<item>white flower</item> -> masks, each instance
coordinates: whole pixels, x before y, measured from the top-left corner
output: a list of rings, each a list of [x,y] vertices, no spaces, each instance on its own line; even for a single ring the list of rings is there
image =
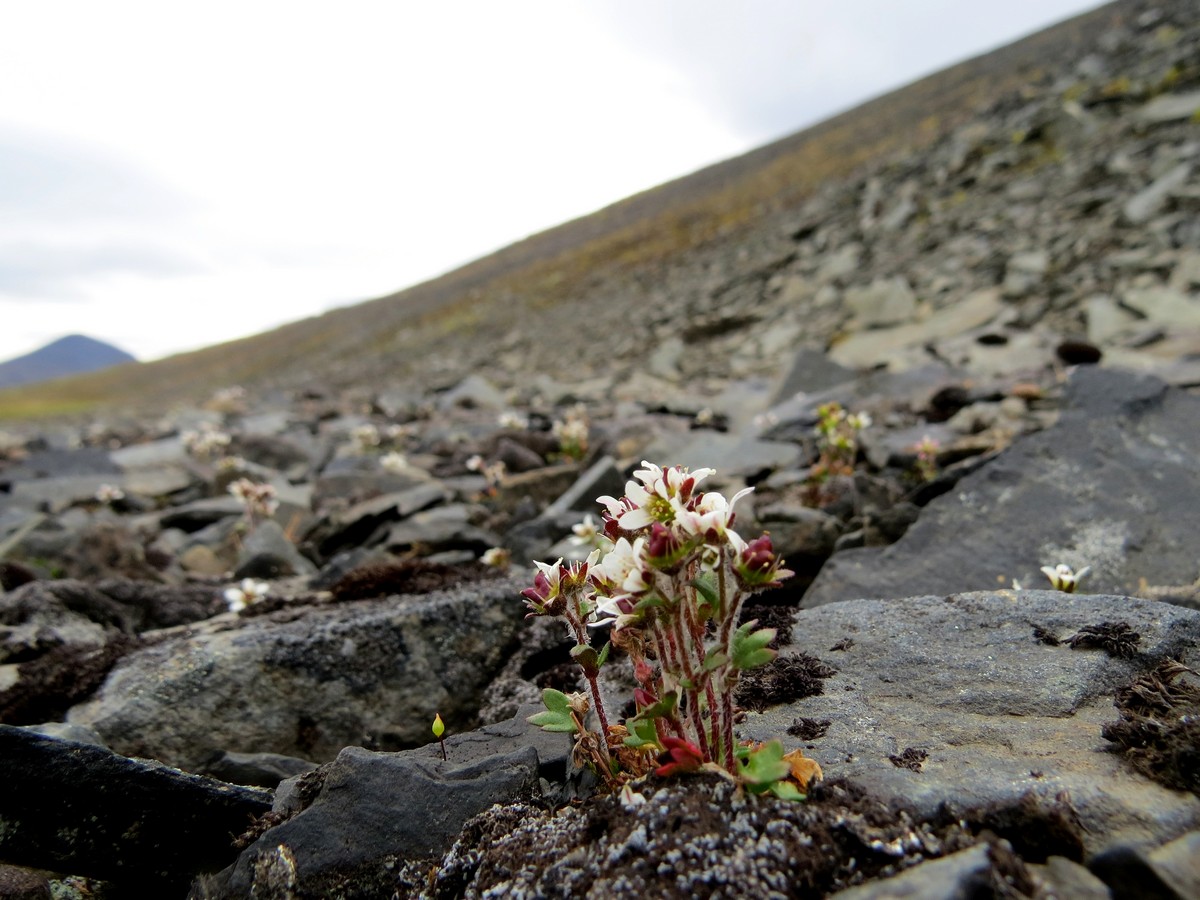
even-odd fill
[[[232,612],[240,612],[248,606],[265,598],[269,590],[269,585],[264,582],[258,581],[251,578],[242,579],[239,586],[229,588],[224,591],[224,598]]]
[[[485,462],[482,456],[478,454],[475,454],[468,458],[465,463],[465,467],[470,471],[479,472],[483,470]]]
[[[1055,589],[1068,593],[1074,593],[1080,581],[1090,573],[1092,567],[1086,566],[1076,572],[1068,565],[1060,563],[1055,567],[1044,566],[1040,569],[1048,578]]]
[[[408,468],[408,461],[404,454],[397,451],[391,451],[383,456],[380,460],[381,467],[387,472],[394,474],[398,474],[404,471]]]
[[[651,586],[645,579],[646,566],[644,555],[646,541],[644,537],[639,537],[631,543],[627,538],[621,537],[603,558],[588,568],[593,574],[593,582],[604,594],[616,597],[634,595],[645,593]]]
[[[586,514],[583,520],[572,527],[573,536],[569,539],[572,544],[579,546],[591,546],[595,544],[599,533],[598,524],[590,514]]]
[[[527,426],[526,420],[517,413],[510,411],[504,411],[498,417],[498,423],[501,428],[516,430],[524,430]]]
[[[511,553],[507,549],[500,547],[493,547],[485,551],[479,560],[486,565],[498,568],[506,568],[509,564],[511,560]]]
[[[679,526],[686,534],[712,541],[724,539],[734,519],[734,507],[739,499],[753,491],[753,487],[747,487],[735,494],[732,500],[728,501],[723,495],[717,492],[706,492],[692,508],[681,510],[677,518]]]
[[[125,495],[124,491],[120,487],[110,484],[102,484],[96,489],[95,498],[98,502],[108,504],[124,499]]]
[[[856,430],[862,430],[868,427],[872,424],[872,419],[868,413],[864,411],[848,416],[847,423]]]

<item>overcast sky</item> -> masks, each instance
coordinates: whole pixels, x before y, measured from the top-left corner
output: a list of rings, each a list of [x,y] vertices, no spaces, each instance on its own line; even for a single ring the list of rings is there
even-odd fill
[[[67,333],[86,333],[146,360],[239,337],[417,283],[534,232],[804,127],[885,91],[1098,5],[1081,0],[902,0],[594,0],[466,0],[439,4],[406,0],[166,3],[161,0],[59,0],[0,4],[0,360],[25,353]]]

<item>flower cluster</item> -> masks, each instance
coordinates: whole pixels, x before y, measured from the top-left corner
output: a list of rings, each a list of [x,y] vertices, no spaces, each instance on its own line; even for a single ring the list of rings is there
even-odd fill
[[[933,481],[938,475],[938,458],[941,448],[940,442],[926,434],[912,449],[915,454],[915,465],[914,470],[917,479],[923,483]]]
[[[739,492],[730,501],[718,493],[697,490],[712,469],[663,468],[644,461],[621,498],[601,497],[603,529],[611,548],[594,550],[584,561],[539,563],[534,585],[522,592],[531,615],[564,617],[576,643],[572,653],[588,682],[590,697],[544,691],[547,710],[530,720],[546,729],[577,734],[577,754],[594,761],[598,772],[614,790],[652,768],[660,774],[707,769],[723,771],[753,791],[800,796],[778,741],[757,748],[740,745],[734,738],[734,694],[741,672],[768,663],[776,654],[766,646],[775,636],[774,629],[755,629],[756,622],[737,625],[743,602],[753,592],[775,586],[793,573],[783,568],[767,534],[747,542],[733,528],[736,504],[750,489]],[[637,713],[620,725],[610,726],[596,681],[613,645],[628,654],[638,685],[634,695]],[[598,652],[589,642],[587,627],[611,625],[611,642]],[[598,736],[582,726],[588,709],[595,709],[601,728]]]
[[[232,439],[230,435],[221,431],[210,425],[206,425],[200,430],[189,430],[182,433],[180,438],[187,452],[196,459],[202,461],[208,461],[219,456],[223,456]]]
[[[552,433],[558,439],[560,452],[564,458],[577,462],[583,460],[587,453],[589,445],[589,423],[585,408],[580,404],[568,412],[563,420],[556,420],[552,426]]]
[[[111,505],[124,499],[126,495],[124,491],[118,486],[106,483],[100,485],[97,489],[94,496],[97,502],[106,505]]]
[[[278,508],[279,502],[276,497],[276,489],[270,484],[255,482],[247,478],[241,478],[230,484],[228,488],[229,493],[241,501],[245,508],[246,518],[251,526],[260,518],[270,518]]]

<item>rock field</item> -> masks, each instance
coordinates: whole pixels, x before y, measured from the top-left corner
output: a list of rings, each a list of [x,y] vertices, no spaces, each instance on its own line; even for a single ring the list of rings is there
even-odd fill
[[[314,383],[228,390],[154,417],[96,416],[85,422],[0,425],[0,897],[846,897],[1200,897],[1200,382],[1200,16],[1194,2],[1116,3],[1112,26],[1086,57],[1049,61],[1042,79],[995,101],[926,152],[879,160],[742,237],[678,259],[637,285],[598,274],[594,294],[429,363],[422,379],[335,392]],[[780,630],[780,660],[816,658],[818,677],[744,710],[738,736],[802,748],[825,772],[804,803],[740,795],[719,778],[647,778],[644,804],[627,810],[571,760],[571,740],[527,725],[543,688],[583,689],[561,631],[523,616],[533,560],[583,559],[591,545],[581,526],[642,460],[717,470],[705,487],[755,490],[737,504],[739,533],[767,531],[796,577],[756,598],[750,613]],[[833,405],[863,419],[847,431],[849,464],[837,466],[816,427]],[[1090,569],[1076,593],[1055,590],[1041,568]],[[603,689],[621,704],[632,687],[608,666]],[[429,730],[435,711],[446,721],[446,760]]]

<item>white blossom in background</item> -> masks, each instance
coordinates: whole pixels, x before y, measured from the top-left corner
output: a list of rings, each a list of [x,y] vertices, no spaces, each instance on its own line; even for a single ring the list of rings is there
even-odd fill
[[[96,489],[95,498],[99,503],[106,504],[110,504],[125,498],[125,493],[120,487],[110,484],[102,484]]]
[[[480,556],[480,561],[486,565],[502,569],[507,568],[511,561],[511,552],[505,548],[499,547],[491,547]]]
[[[255,482],[247,478],[241,478],[229,485],[228,492],[243,503],[247,517],[252,523],[259,518],[268,518],[274,514],[278,508],[279,502],[276,496],[276,489],[270,484]]]
[[[380,466],[387,472],[393,474],[399,474],[409,468],[408,460],[404,454],[397,451],[391,451],[380,458]]]
[[[498,424],[501,428],[513,430],[523,430],[527,428],[527,421],[521,416],[515,412],[511,411],[504,411],[498,417]]]
[[[241,581],[239,585],[224,590],[224,598],[231,612],[240,612],[248,606],[260,601],[266,597],[269,591],[269,584],[250,578],[246,578]]]
[[[381,442],[381,436],[377,427],[372,424],[365,424],[351,429],[350,436],[356,453],[364,454],[379,446]]]
[[[199,430],[188,430],[181,433],[180,438],[183,445],[189,454],[198,460],[206,461],[223,454],[224,449],[230,444],[232,439],[230,435],[217,429],[211,425],[205,425]]]

